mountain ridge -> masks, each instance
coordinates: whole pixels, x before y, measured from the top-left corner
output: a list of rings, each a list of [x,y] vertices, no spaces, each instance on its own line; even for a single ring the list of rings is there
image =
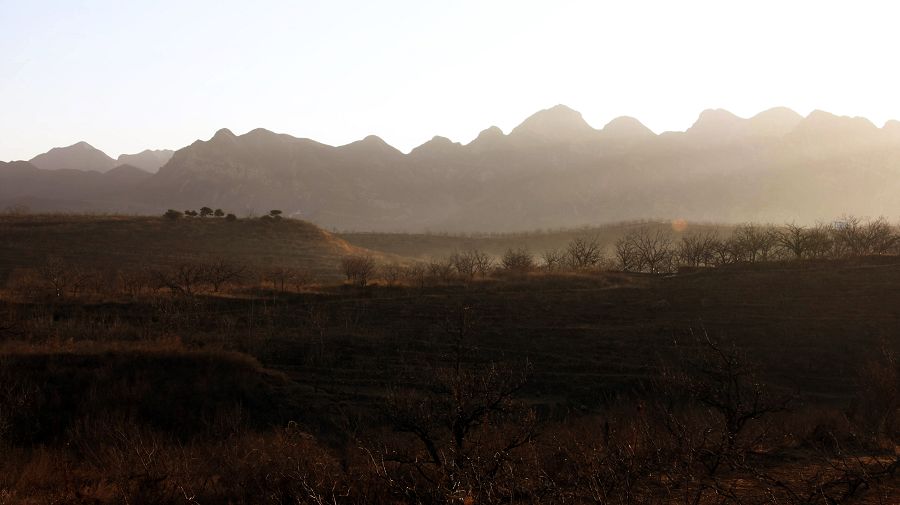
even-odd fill
[[[390,231],[510,231],[656,217],[733,221],[786,220],[812,222],[848,212],[863,215],[900,214],[900,205],[887,195],[900,191],[900,123],[888,122],[880,129],[869,121],[815,111],[805,117],[780,106],[744,119],[720,108],[703,111],[687,131],[656,134],[633,117],[617,117],[598,130],[587,123],[579,112],[560,104],[529,116],[507,134],[491,126],[465,145],[437,135],[405,154],[375,135],[337,147],[259,128],[237,136],[226,127],[175,152],[155,175],[139,168],[118,170],[124,176],[103,178],[69,171],[54,176],[50,171],[0,165],[0,180],[22,179],[21,191],[0,192],[0,206],[24,199],[58,210],[66,205],[99,210],[156,213],[168,208],[221,207],[240,214],[259,214],[275,207],[330,228]]]

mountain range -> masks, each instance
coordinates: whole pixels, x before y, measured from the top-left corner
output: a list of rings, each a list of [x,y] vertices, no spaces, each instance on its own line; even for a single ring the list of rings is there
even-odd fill
[[[848,214],[897,217],[900,211],[900,122],[892,121],[879,128],[866,119],[815,111],[805,117],[787,108],[774,108],[745,119],[721,109],[703,111],[687,131],[656,134],[632,117],[621,117],[596,130],[576,111],[561,105],[534,113],[507,134],[493,126],[465,145],[437,136],[405,155],[374,135],[340,147],[259,129],[238,136],[226,129],[177,151],[146,151],[114,160],[84,142],[50,151],[25,162],[0,163],[0,207],[25,204],[34,211],[86,211],[160,213],[168,208],[220,207],[239,214],[259,214],[275,208],[334,229],[392,231],[506,231],[571,226],[643,218],[678,218],[707,221],[792,221],[809,223]]]

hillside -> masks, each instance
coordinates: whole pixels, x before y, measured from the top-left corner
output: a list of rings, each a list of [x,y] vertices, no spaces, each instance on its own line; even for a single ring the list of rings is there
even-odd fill
[[[148,150],[150,149],[134,154],[122,154],[117,158],[118,164],[127,164],[148,172],[154,173],[169,161],[174,153],[172,150]]]
[[[101,216],[66,216],[44,215],[22,217],[8,216],[0,217],[0,274],[22,267],[38,267],[51,256],[61,258],[71,265],[111,268],[128,268],[169,266],[184,262],[216,260],[221,259],[258,268],[279,267],[302,269],[324,279],[339,278],[338,266],[340,257],[350,254],[364,254],[369,252],[353,246],[308,222],[289,219],[273,221],[243,219],[232,222],[221,219],[183,219],[174,221],[153,217]]]

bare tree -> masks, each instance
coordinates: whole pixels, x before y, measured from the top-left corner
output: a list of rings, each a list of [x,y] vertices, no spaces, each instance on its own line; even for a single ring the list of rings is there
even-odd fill
[[[660,383],[660,400],[651,406],[658,410],[652,416],[663,421],[664,429],[653,430],[656,436],[649,439],[657,446],[654,451],[662,464],[656,471],[665,476],[663,482],[669,493],[679,496],[684,503],[703,504],[707,496],[719,497],[717,503],[741,503],[734,479],[723,479],[723,473],[741,472],[754,475],[758,470],[750,464],[749,458],[768,435],[765,429],[749,430],[750,426],[765,417],[786,410],[791,397],[775,394],[759,380],[756,370],[736,347],[714,339],[704,330],[682,349],[676,368],[665,372]]]
[[[460,307],[448,330],[452,348],[441,362],[401,381],[415,386],[393,385],[385,406],[386,417],[397,432],[408,434],[415,443],[407,449],[394,443],[390,449],[380,450],[373,460],[378,471],[384,474],[391,486],[413,502],[444,503],[465,499],[478,503],[486,502],[487,493],[498,492],[493,484],[506,465],[511,462],[516,450],[529,443],[536,434],[535,416],[516,396],[526,382],[530,367],[526,362],[521,369],[480,362],[474,359],[475,351],[468,343],[472,336],[470,307]],[[388,467],[386,461],[396,466]]]
[[[859,256],[865,254],[864,249],[864,245],[865,239],[862,220],[854,216],[843,216],[835,222],[830,229],[832,235],[835,257],[846,257]]]
[[[52,290],[57,298],[63,297],[72,280],[72,272],[69,265],[59,257],[51,256],[36,270],[41,280],[45,282]]]
[[[456,270],[457,274],[462,278],[470,280],[474,278],[476,274],[474,259],[467,253],[454,252],[449,258],[448,260]]]
[[[782,230],[778,231],[777,240],[780,247],[792,254],[795,259],[800,259],[808,255],[811,243],[812,235],[806,227],[800,226],[792,223],[784,226]]]
[[[477,276],[486,277],[490,274],[494,267],[494,261],[493,257],[486,253],[476,249],[472,249],[469,253],[472,259]]]
[[[428,277],[435,281],[446,283],[451,281],[454,277],[455,269],[454,265],[450,259],[442,258],[437,258],[429,261],[426,266]]]
[[[690,267],[713,266],[716,262],[716,250],[719,244],[718,234],[715,232],[706,232],[704,233],[691,233],[683,235],[676,246],[675,255],[679,264]]]
[[[646,270],[650,273],[661,273],[670,271],[672,267],[672,251],[671,247],[672,241],[670,234],[661,230],[651,230],[647,228],[641,228],[635,232],[628,234],[625,238],[626,241],[630,241],[642,270]]]
[[[541,256],[543,268],[549,272],[553,272],[561,270],[564,266],[565,252],[558,249],[552,249],[544,252]]]
[[[830,225],[821,223],[817,223],[814,227],[810,228],[808,235],[807,253],[810,258],[826,258],[834,256],[834,250],[835,252],[833,233]]]
[[[839,257],[851,257],[867,255],[881,255],[886,254],[892,250],[898,242],[898,237],[893,228],[883,217],[866,222],[854,216],[844,216],[834,223],[831,230],[834,245],[835,255]]]
[[[428,270],[425,264],[419,263],[418,262],[410,265],[404,269],[403,274],[404,279],[410,284],[419,288],[422,288],[426,286],[428,275]]]
[[[526,248],[510,249],[506,250],[501,258],[500,263],[501,267],[507,271],[520,273],[529,272],[535,269],[535,263],[532,254]]]
[[[640,271],[642,267],[639,254],[636,245],[629,235],[618,239],[615,244],[615,255],[621,270],[625,272],[629,272]]]
[[[898,241],[898,237],[893,228],[882,216],[865,224],[863,231],[866,254],[881,255],[887,254],[893,250]]]
[[[191,297],[195,295],[202,287],[208,283],[208,277],[206,269],[203,265],[196,263],[182,263],[165,270],[154,270],[153,275],[158,287],[167,288],[173,293]]]
[[[767,261],[769,260],[775,247],[778,243],[779,237],[775,229],[770,226],[761,226],[753,224],[745,224],[738,227],[734,232],[732,236],[732,241],[733,253],[739,258],[738,261],[750,262]]]
[[[207,278],[213,289],[213,292],[218,293],[223,286],[240,282],[243,278],[247,270],[246,266],[232,263],[220,258],[213,260],[205,266]]]
[[[460,252],[453,253],[448,260],[453,266],[460,277],[472,280],[477,276],[486,277],[490,271],[493,264],[492,258],[488,254],[475,249],[460,253]]]
[[[273,268],[269,268],[264,274],[267,281],[272,283],[272,289],[277,290],[283,293],[287,290],[287,286],[290,286],[293,282],[296,274],[293,269],[286,267],[275,267]]]
[[[384,282],[389,286],[394,286],[400,283],[404,274],[404,267],[397,263],[389,263],[381,266],[379,270],[379,275]]]
[[[355,256],[346,256],[341,259],[341,268],[348,282],[363,287],[367,285],[376,271],[377,266],[375,260],[371,256],[365,255],[366,256],[357,255]]]
[[[599,265],[603,258],[603,252],[599,240],[595,237],[588,238],[584,237],[577,237],[568,244],[566,251],[566,260],[569,267],[573,270],[586,270],[595,268]]]

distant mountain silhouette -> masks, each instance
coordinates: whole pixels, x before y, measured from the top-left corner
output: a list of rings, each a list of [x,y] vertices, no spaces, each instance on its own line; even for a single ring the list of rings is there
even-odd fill
[[[762,137],[779,137],[787,134],[796,128],[804,119],[800,114],[788,108],[782,107],[777,107],[762,112],[754,116],[747,121],[747,130],[749,134]]]
[[[746,119],[720,109],[705,110],[688,130],[657,135],[632,117],[616,118],[599,130],[588,124],[579,113],[561,104],[530,116],[508,134],[490,126],[466,145],[436,136],[405,155],[374,135],[337,147],[260,129],[239,136],[224,128],[210,138],[178,150],[154,175],[133,167],[120,167],[105,174],[70,171],[51,172],[24,163],[0,165],[0,205],[25,201],[34,208],[144,212],[158,213],[168,208],[220,207],[239,214],[263,213],[274,207],[328,227],[353,230],[512,231],[655,217],[713,221],[792,221],[809,223],[847,213],[869,216],[900,215],[900,122],[888,122],[882,129],[862,118],[841,117],[817,110],[805,118],[786,108],[773,108]]]
[[[87,171],[89,170],[105,172],[120,164],[104,153],[87,143],[82,141],[67,147],[54,148],[31,159],[30,163],[40,169],[47,170],[59,170],[66,169]]]
[[[81,212],[113,210],[137,212],[144,210],[131,205],[122,199],[123,192],[130,190],[153,175],[127,164],[105,172],[70,169],[44,170],[38,168],[29,162],[18,161],[9,163],[0,162],[0,203],[4,207],[12,205],[24,205],[35,211],[77,211]]]
[[[148,172],[154,173],[169,161],[174,153],[172,150],[150,150],[148,149],[136,154],[123,154],[118,157],[117,162],[121,165],[129,165]]]
[[[600,132],[601,137],[609,139],[630,140],[640,140],[655,137],[654,133],[635,118],[624,116],[614,119],[605,125]]]
[[[530,142],[549,142],[562,143],[575,142],[596,136],[597,131],[586,122],[580,113],[564,105],[559,105],[538,112],[528,118],[510,132],[509,137],[515,139]]]

